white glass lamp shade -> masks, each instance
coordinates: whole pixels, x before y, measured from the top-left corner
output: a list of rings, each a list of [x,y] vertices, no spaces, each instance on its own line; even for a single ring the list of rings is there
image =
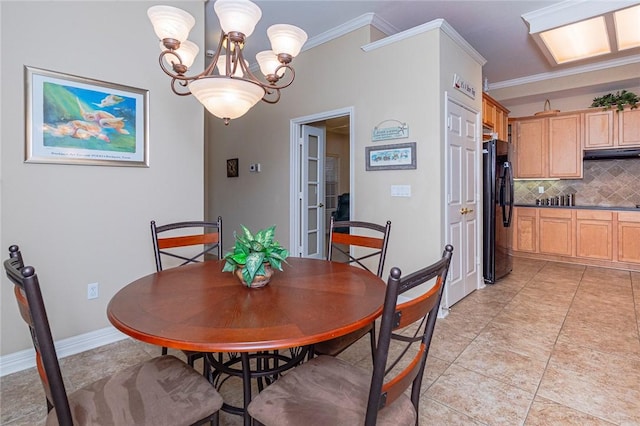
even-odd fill
[[[214,9],[219,19],[222,29],[224,33],[235,32],[239,32],[245,35],[245,37],[249,37],[253,32],[257,23],[260,19],[262,15],[261,9],[255,4],[248,0],[217,0],[214,5]]]
[[[276,54],[285,53],[294,57],[298,55],[307,38],[306,32],[296,26],[285,24],[277,24],[270,26],[267,30],[267,34],[271,43],[272,49]]]
[[[193,63],[199,51],[198,45],[188,40],[184,40],[180,45],[180,48],[175,51],[178,54],[182,61],[182,64],[189,68]],[[176,59],[172,58],[172,55],[166,55],[164,58],[166,62],[173,61],[177,62],[177,57]],[[161,41],[160,47],[163,52],[166,48]]]
[[[275,74],[276,68],[281,65],[275,53],[270,50],[262,51],[256,54],[256,59],[259,65],[262,74],[266,76],[271,74]],[[285,69],[281,68],[278,72],[278,76],[281,77],[285,74]]]
[[[226,75],[226,57],[225,55],[221,55],[218,59],[216,65],[219,74],[222,75]],[[233,73],[233,76],[238,77],[243,77],[244,74],[242,69],[239,64],[236,69],[235,73]],[[247,60],[244,61],[246,67],[248,68],[249,65]],[[232,70],[233,65],[232,63],[231,68]]]
[[[243,115],[261,99],[265,94],[264,89],[258,85],[244,80],[215,77],[205,77],[193,81],[188,85],[191,92],[205,107],[210,113],[217,117],[224,119],[234,119]]]
[[[192,15],[185,11],[175,7],[158,5],[159,6],[153,6],[148,9],[147,14],[154,28],[156,34],[160,40],[169,38],[179,40],[181,43],[187,39],[190,31],[195,24],[195,19]]]

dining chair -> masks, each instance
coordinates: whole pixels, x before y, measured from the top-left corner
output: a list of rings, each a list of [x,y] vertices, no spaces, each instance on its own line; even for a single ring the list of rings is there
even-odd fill
[[[157,272],[161,272],[163,268],[162,258],[174,261],[172,266],[182,266],[187,264],[200,262],[205,260],[215,252],[217,259],[222,259],[222,219],[220,215],[216,222],[204,221],[192,221],[171,223],[158,226],[155,221],[151,221],[151,231]],[[208,371],[206,358],[202,352],[183,351],[187,359],[187,363],[193,367],[197,359],[202,358],[205,363],[204,370],[205,376]],[[185,252],[183,248],[193,248],[197,247],[196,251]],[[163,356],[168,353],[168,349],[163,346],[162,351]]]
[[[358,221],[337,221],[332,217],[330,223],[329,238],[327,260],[334,262],[338,255],[344,259],[344,263],[353,263],[373,273],[373,271],[363,263],[364,259],[377,258],[376,276],[382,278],[391,226],[391,222],[387,221],[384,226],[375,223]],[[376,347],[375,322],[360,329],[345,335],[314,345],[314,354],[335,356],[342,352],[368,333],[370,337],[371,353],[373,359]],[[352,253],[352,247],[360,250],[358,254]]]
[[[454,248],[447,244],[440,259],[428,266],[404,277],[398,267],[392,268],[388,279],[373,372],[355,366],[337,357],[319,356],[296,367],[257,395],[247,407],[256,425],[278,426],[353,425],[388,425],[398,426],[418,424],[420,391],[427,358],[435,326],[441,298]],[[412,298],[399,300],[399,296],[418,286],[431,284],[425,292]]]
[[[157,272],[163,271],[162,258],[174,260],[173,266],[180,266],[205,260],[216,250],[217,259],[222,259],[222,219],[220,215],[216,222],[206,221],[192,221],[171,223],[158,226],[155,221],[151,221],[151,231]],[[182,248],[200,246],[197,252],[186,253]]]
[[[14,292],[22,318],[28,325],[36,355],[37,369],[44,387],[48,412],[45,425],[49,426],[58,425],[66,426],[79,425],[200,425],[205,423],[218,424],[219,411],[223,403],[222,397],[211,384],[191,367],[177,358],[169,355],[155,357],[84,386],[67,395],[52,336],[37,274],[32,266],[25,266],[18,246],[12,245],[9,249],[10,257],[4,263],[6,275],[14,285]]]

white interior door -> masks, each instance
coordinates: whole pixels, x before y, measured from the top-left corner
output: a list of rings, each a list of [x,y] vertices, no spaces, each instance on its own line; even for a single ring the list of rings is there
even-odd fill
[[[447,242],[454,246],[454,254],[451,265],[443,299],[443,308],[449,308],[478,287],[479,272],[479,221],[480,205],[478,201],[479,187],[479,145],[477,127],[478,114],[448,100],[447,105],[447,126],[446,149],[447,175]]]
[[[324,174],[325,140],[324,129],[303,125],[302,130],[301,164],[300,205],[302,252],[302,257],[319,258],[324,258],[324,236],[325,232],[324,205],[325,194],[324,185]]]

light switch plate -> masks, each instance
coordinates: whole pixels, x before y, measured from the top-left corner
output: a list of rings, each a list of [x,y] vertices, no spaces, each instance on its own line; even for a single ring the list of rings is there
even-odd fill
[[[391,196],[394,197],[411,197],[411,186],[409,185],[391,185]]]

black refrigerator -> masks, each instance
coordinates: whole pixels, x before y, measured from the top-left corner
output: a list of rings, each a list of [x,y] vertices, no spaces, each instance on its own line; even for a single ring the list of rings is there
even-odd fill
[[[483,266],[484,282],[492,284],[512,271],[512,257],[510,253],[512,242],[512,222],[514,193],[513,180],[513,172],[510,160],[510,143],[494,139],[483,142],[483,224],[484,228],[483,255]]]

